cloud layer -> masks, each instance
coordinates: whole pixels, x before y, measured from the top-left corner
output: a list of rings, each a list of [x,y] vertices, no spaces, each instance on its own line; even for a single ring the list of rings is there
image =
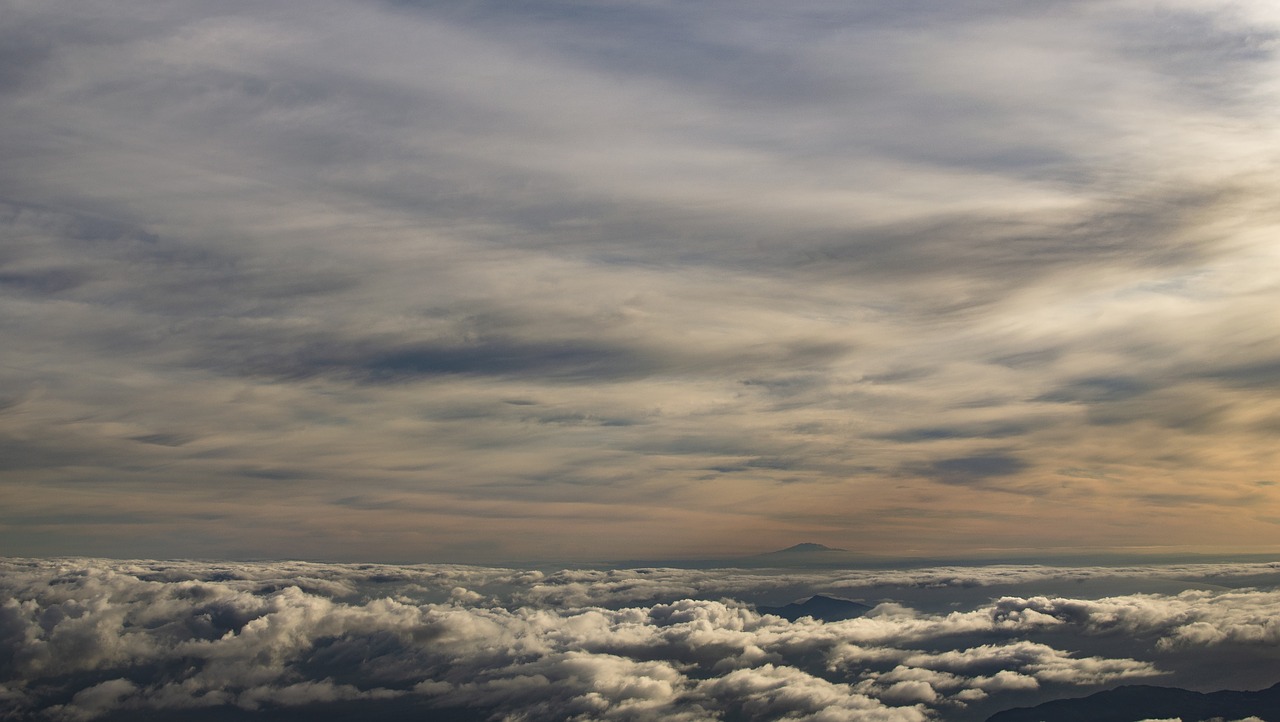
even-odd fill
[[[575,602],[530,601],[590,571],[543,572],[469,567],[73,560],[6,560],[0,578],[0,657],[4,662],[0,695],[11,719],[86,721],[114,715],[273,713],[320,703],[346,703],[371,714],[442,709],[471,720],[506,715],[532,720],[780,719],[921,721],[982,719],[994,709],[1127,682],[1211,683],[1215,649],[1243,667],[1272,654],[1278,634],[1274,567],[1204,567],[1197,576],[1235,583],[1265,574],[1272,586],[1083,598],[1056,596],[988,596],[978,603],[933,614],[884,597],[863,617],[828,624],[807,616],[791,623],[738,600],[794,587],[802,581],[743,571],[617,570],[619,576],[659,575],[733,589],[736,597],[687,597],[650,590],[646,603],[621,602],[606,589],[591,588]],[[928,587],[946,570],[923,570],[867,581],[866,588]],[[1189,576],[1183,567],[1093,571],[1129,579]],[[1037,584],[1078,579],[1083,570],[1029,570]],[[1008,579],[1008,569],[969,569],[972,579]],[[833,579],[813,574],[807,588],[832,588]]]
[[[0,154],[0,488],[0,536],[11,553],[458,560],[702,555],[778,548],[808,538],[884,556],[1081,547],[1253,549],[1274,543],[1278,360],[1276,210],[1279,18],[1270,2],[1069,2],[833,3],[574,3],[292,2],[13,2],[0,11]]]

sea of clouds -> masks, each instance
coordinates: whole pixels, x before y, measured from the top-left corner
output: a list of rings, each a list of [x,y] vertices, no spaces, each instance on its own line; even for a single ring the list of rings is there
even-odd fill
[[[1208,667],[1254,669],[1275,658],[1280,636],[1280,565],[1258,564],[1053,568],[1036,565],[853,571],[590,569],[549,571],[434,565],[0,559],[0,719],[64,720],[160,718],[237,719],[302,710],[322,719],[325,710],[362,709],[384,717],[436,709],[445,719],[578,720],[982,720],[993,711],[1130,683],[1213,686]],[[864,617],[836,622],[761,614],[755,607],[819,592],[859,599],[874,606]],[[1075,586],[1079,595],[1005,593]]]

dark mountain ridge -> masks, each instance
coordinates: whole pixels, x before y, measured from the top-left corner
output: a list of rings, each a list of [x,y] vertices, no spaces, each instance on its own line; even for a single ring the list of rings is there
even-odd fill
[[[1254,717],[1270,722],[1280,722],[1280,683],[1269,688],[1255,691],[1238,691],[1228,690],[1206,693],[1177,688],[1136,685],[1123,686],[1081,698],[1054,700],[1032,707],[1010,709],[992,715],[986,722],[1077,722],[1084,719],[1093,722],[1137,722],[1150,719],[1180,719],[1184,722],[1200,722],[1213,719],[1236,720]]]

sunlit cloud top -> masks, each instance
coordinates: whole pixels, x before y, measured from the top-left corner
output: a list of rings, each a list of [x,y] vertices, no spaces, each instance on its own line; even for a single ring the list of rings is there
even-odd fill
[[[758,552],[808,539],[878,556],[1089,550],[1245,551],[1273,548],[1280,536],[1276,436],[1280,431],[1280,255],[1275,240],[1280,224],[1280,14],[1270,2],[628,3],[108,2],[8,2],[0,18],[0,490],[0,536],[10,553],[468,561],[694,556]]]

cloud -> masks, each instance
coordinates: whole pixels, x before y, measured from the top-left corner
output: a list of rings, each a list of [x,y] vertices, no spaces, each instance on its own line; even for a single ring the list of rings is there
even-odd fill
[[[809,720],[846,720],[859,719],[893,721],[928,720],[923,709],[910,706],[887,707],[871,698],[854,692],[849,685],[832,683],[792,668],[780,668],[767,664],[759,668],[736,671],[717,679],[702,683],[700,687],[705,694],[725,699],[734,707],[740,707],[742,714],[751,719],[768,719],[787,718]]]
[[[1097,377],[1076,380],[1061,388],[1038,397],[1037,400],[1055,403],[1097,403],[1126,400],[1144,393],[1150,388],[1147,384],[1134,378],[1116,377]]]
[[[115,679],[106,681],[77,692],[68,705],[51,707],[48,711],[53,718],[71,720],[88,720],[99,716],[120,706],[122,699],[136,694],[138,690],[136,685],[125,679]]]
[[[1269,359],[1257,363],[1224,367],[1208,372],[1207,376],[1228,385],[1247,389],[1260,388],[1271,388],[1280,376],[1280,361]]]
[[[907,663],[913,666],[975,676],[974,686],[987,692],[999,689],[1032,689],[1036,686],[1029,681],[1082,685],[1099,684],[1122,679],[1150,677],[1160,674],[1155,665],[1131,659],[1076,658],[1046,645],[1028,642],[1016,642],[1003,645],[991,645],[936,654],[917,654],[906,658]]]
[[[1008,422],[999,424],[960,426],[943,426],[910,428],[892,432],[882,436],[887,440],[906,443],[914,443],[953,439],[980,438],[1004,438],[1023,435],[1034,429],[1035,425],[1027,423]]]
[[[0,412],[1,479],[13,523],[0,531],[13,553],[225,556],[496,561],[509,558],[702,556],[789,545],[806,528],[868,553],[978,553],[990,544],[1040,548],[1185,544],[1243,549],[1271,542],[1271,523],[1240,514],[1237,490],[1275,468],[1266,442],[1280,413],[1275,387],[1274,258],[1276,16],[1265,2],[1013,6],[989,2],[874,7],[664,2],[604,7],[413,3],[230,4],[214,14],[201,2],[112,0],[93,9],[62,2],[8,6],[0,36],[0,153],[0,303],[6,323],[0,385],[24,392]],[[988,497],[1014,483],[1055,511],[992,506]],[[93,530],[56,521],[99,516]],[[371,504],[342,505],[356,487]],[[1092,479],[1055,471],[1089,467]],[[1142,501],[1169,500],[1157,516]]]
[[[753,718],[922,720],[997,709],[1000,700],[1170,676],[1165,666],[1185,663],[1210,648],[1266,649],[1275,642],[1271,622],[1280,599],[1273,590],[1252,589],[1110,596],[1096,599],[1007,596],[936,614],[885,601],[865,617],[832,623],[806,618],[792,623],[732,599],[680,598],[684,590],[648,591],[666,601],[606,606],[611,594],[602,588],[578,604],[531,600],[527,593],[555,578],[539,572],[431,565],[343,565],[292,563],[125,562],[84,559],[55,561],[7,560],[1,575],[0,631],[7,699],[25,719],[93,720],[118,712],[137,714],[198,708],[244,713],[343,701],[368,709],[469,709],[478,714],[519,714],[531,719],[701,719],[726,715]],[[707,569],[682,573],[745,596],[795,587],[797,580],[766,573]],[[1095,639],[1127,639],[1128,656],[1077,652]],[[1257,568],[1205,565],[1200,572],[1247,576]],[[597,577],[591,570],[564,570],[558,579]],[[1177,575],[1187,569],[1149,568],[1140,573]],[[830,583],[829,575],[814,575],[808,583]],[[929,578],[928,570],[895,573]]]
[[[1029,464],[1015,456],[1001,453],[986,453],[963,457],[942,459],[921,468],[919,472],[945,484],[980,484],[994,478],[1013,476],[1029,468]]]
[[[330,374],[368,383],[392,383],[439,376],[469,374],[542,378],[570,382],[586,379],[613,380],[646,375],[657,370],[658,365],[646,361],[638,351],[600,345],[590,346],[576,340],[563,343],[523,343],[518,341],[497,339],[486,342],[456,346],[426,344],[373,352],[361,343],[344,354],[342,349],[304,349],[296,359],[264,359],[260,362],[250,362],[249,368],[254,372],[293,378],[307,378],[315,375]]]

